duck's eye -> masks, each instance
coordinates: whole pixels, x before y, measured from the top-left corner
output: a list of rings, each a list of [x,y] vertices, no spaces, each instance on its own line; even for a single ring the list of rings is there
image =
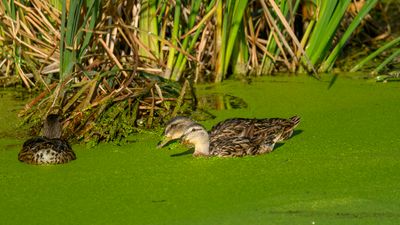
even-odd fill
[[[191,132],[200,131],[202,129],[198,128],[193,128],[192,127]]]

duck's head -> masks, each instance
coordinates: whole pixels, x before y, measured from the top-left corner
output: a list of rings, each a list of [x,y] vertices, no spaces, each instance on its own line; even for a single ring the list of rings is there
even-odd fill
[[[207,131],[202,125],[195,123],[187,127],[187,128],[183,134],[182,138],[181,139],[182,143],[185,144],[194,145],[195,147],[195,151],[192,156],[208,156],[209,154],[209,135]]]
[[[60,138],[61,136],[62,129],[61,122],[61,117],[57,114],[49,114],[46,118],[44,122],[43,131],[43,136],[44,136],[51,139],[56,138]]]
[[[181,116],[177,116],[168,122],[164,131],[164,136],[162,140],[159,143],[157,147],[161,148],[173,140],[180,139],[188,127],[195,123],[194,121],[187,117]]]

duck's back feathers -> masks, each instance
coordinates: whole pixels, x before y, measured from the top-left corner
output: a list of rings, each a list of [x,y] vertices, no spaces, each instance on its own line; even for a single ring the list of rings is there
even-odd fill
[[[274,148],[275,144],[281,137],[283,133],[283,129],[279,130],[270,130],[266,132],[261,136],[254,136],[250,137],[246,136],[234,136],[217,139],[210,140],[210,151],[211,155],[219,156],[224,157],[241,157],[247,155],[257,155],[272,152]]]
[[[278,141],[286,140],[292,135],[293,129],[297,126],[300,121],[300,117],[295,116],[289,119],[277,118],[254,119],[244,118],[238,118],[228,119],[219,123],[212,128],[210,132],[210,141],[214,141],[227,138],[225,137],[245,137],[252,138],[257,137],[263,139],[274,133],[278,133],[283,132]]]
[[[44,137],[35,137],[26,141],[23,145],[22,149],[18,155],[18,159],[22,162],[30,164],[57,164],[66,163],[77,158],[67,141],[61,139],[55,138],[56,139],[51,139]]]

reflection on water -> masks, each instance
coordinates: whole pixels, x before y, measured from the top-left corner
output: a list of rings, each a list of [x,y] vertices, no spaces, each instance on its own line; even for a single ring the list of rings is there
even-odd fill
[[[232,95],[226,94],[221,94],[213,93],[215,94],[211,94],[203,95],[198,97],[198,108],[206,109],[221,110],[236,109],[247,108],[248,104],[241,98]]]
[[[14,103],[13,104],[9,106],[13,106],[18,105],[18,106],[23,105],[31,98],[35,96],[33,95],[32,94],[32,93],[23,88],[0,88],[0,100],[4,102],[4,101],[9,102],[9,101]]]

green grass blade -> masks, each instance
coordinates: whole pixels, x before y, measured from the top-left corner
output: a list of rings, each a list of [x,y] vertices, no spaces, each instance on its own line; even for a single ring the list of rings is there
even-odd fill
[[[226,60],[223,65],[224,65],[224,68],[223,73],[225,77],[226,75],[231,57],[234,45],[237,40],[236,37],[237,37],[240,26],[243,26],[242,23],[244,13],[246,9],[247,4],[248,0],[239,0],[235,2],[235,3],[232,22],[229,34],[229,39],[227,44],[226,53],[226,57],[225,55]]]
[[[215,82],[221,82],[225,78],[228,68],[230,64],[232,52],[240,26],[243,26],[242,22],[244,13],[246,9],[248,0],[228,0],[226,3],[225,10],[223,14],[223,17],[221,45],[216,65],[216,73]]]
[[[242,74],[240,75],[246,74],[246,73],[248,69],[246,68],[249,58],[249,50],[246,41],[246,35],[243,29],[245,27],[241,26],[239,31],[238,34],[238,39],[235,43],[235,47],[233,49],[232,55],[232,59],[233,73],[236,74]]]
[[[320,72],[326,72],[332,69],[333,65],[337,58],[340,52],[343,48],[353,32],[358,26],[362,20],[376,4],[378,0],[372,0],[366,2],[363,7],[354,19],[345,32],[342,37],[328,57],[322,64],[320,68]]]
[[[60,78],[61,80],[66,76],[73,71],[74,66],[77,61],[77,52],[75,38],[77,33],[79,29],[79,23],[81,15],[81,10],[83,1],[71,1],[70,4],[68,16],[68,20],[66,22],[66,29],[63,29],[63,26],[65,26],[65,19],[64,14],[66,14],[65,10],[65,3],[63,6],[63,19],[64,23],[62,23],[62,29],[61,34],[64,38],[62,41],[63,47],[60,51],[60,55],[64,54],[62,60],[60,64],[61,65],[60,72]]]
[[[83,26],[86,30],[85,32],[81,31],[78,35],[79,35],[77,39],[78,43],[82,42],[81,41],[82,35],[85,34],[83,41],[78,53],[79,57],[77,58],[81,58],[86,51],[87,48],[93,36],[93,32],[92,32],[95,28],[96,27],[97,19],[100,14],[100,1],[94,0],[90,0],[92,1],[87,1],[88,7],[89,5],[87,12],[83,21]],[[87,22],[90,18],[90,22],[89,24],[86,28],[84,27]]]
[[[139,39],[149,48],[151,52],[154,56],[159,57],[160,55],[158,41],[153,37],[158,35],[158,27],[156,14],[157,8],[157,0],[142,0],[141,3],[141,8],[139,22],[139,30],[142,32],[139,32]],[[147,52],[149,51],[139,48],[139,55],[146,57],[153,57]]]
[[[363,65],[367,63],[374,58],[387,49],[388,49],[400,43],[400,37],[397,37],[397,38],[387,43],[386,44],[375,51],[374,52],[363,59],[353,67],[350,71],[351,72],[355,72],[359,70]]]
[[[176,0],[176,4],[175,8],[173,26],[171,40],[172,45],[177,46],[179,37],[179,33],[181,9],[181,2],[180,0]],[[169,48],[169,53],[168,57],[166,73],[164,77],[168,79],[170,79],[172,74],[173,67],[175,62],[175,55],[176,49],[174,48]]]
[[[222,0],[218,0],[217,2],[216,15],[215,36],[215,41],[214,39],[215,45],[215,54],[217,54],[217,56],[215,62],[214,61],[215,67],[216,76],[215,80],[220,80],[219,76],[223,76],[218,73],[218,72],[222,66],[221,64],[223,52],[222,48],[223,42],[223,21],[224,7],[223,2]]]
[[[225,58],[226,56],[226,51],[227,39],[230,27],[229,26],[229,15],[232,11],[232,0],[227,0],[226,3],[225,7],[222,7],[222,1],[219,1],[221,5],[222,14],[219,16],[221,20],[222,24],[221,30],[219,35],[221,35],[220,40],[220,44],[218,56],[215,68],[216,76],[214,82],[218,83],[222,81],[224,77],[224,65],[226,62]]]
[[[65,47],[64,49],[65,44],[65,40],[66,26],[65,28],[66,20],[67,15],[66,17],[67,12],[66,5],[66,1],[63,1],[62,8],[61,24],[61,28],[60,47],[60,77],[64,77],[66,64],[65,66],[64,64],[66,63],[64,57],[65,59],[64,53],[65,55]]]
[[[193,1],[192,4],[191,10],[188,21],[186,32],[193,28],[195,24],[196,17],[198,16],[199,10],[201,5],[201,1]],[[187,62],[185,60],[184,62],[185,55],[180,52],[176,61],[172,74],[171,79],[174,80],[178,80],[180,76],[182,64]],[[181,49],[185,51],[186,51],[188,44],[189,44],[190,36],[187,36],[184,40]]]
[[[2,0],[3,4],[4,5],[6,14],[12,18],[14,21],[16,18],[16,12],[15,7],[14,0],[10,0],[10,2],[9,2],[6,0]]]
[[[62,11],[62,6],[64,1],[60,0],[49,0],[50,4],[57,9],[57,10]]]
[[[204,18],[206,18],[211,17],[214,12],[216,8],[215,1],[217,0],[212,0],[206,9],[206,15],[200,23],[200,24],[195,25],[199,27],[196,30],[186,51],[189,52],[194,48],[197,42],[198,38],[203,30],[204,27],[207,20],[204,20]],[[183,58],[179,65],[178,63],[177,66],[179,67],[178,72],[175,77],[171,78],[178,81],[181,76],[182,72],[183,72],[187,61],[187,57],[183,57]],[[181,52],[179,53],[182,55],[183,55]]]
[[[337,29],[343,16],[346,11],[349,4],[350,4],[350,0],[342,0],[338,1],[322,1],[321,3],[322,5],[320,15],[318,19],[315,27],[310,38],[306,53],[309,57],[312,65],[315,65],[320,62],[321,59],[325,58],[325,54],[326,54],[331,45],[332,40],[335,35]]]
[[[400,48],[398,49],[394,52],[379,65],[375,70],[371,72],[371,75],[376,75],[389,63],[400,55]]]

